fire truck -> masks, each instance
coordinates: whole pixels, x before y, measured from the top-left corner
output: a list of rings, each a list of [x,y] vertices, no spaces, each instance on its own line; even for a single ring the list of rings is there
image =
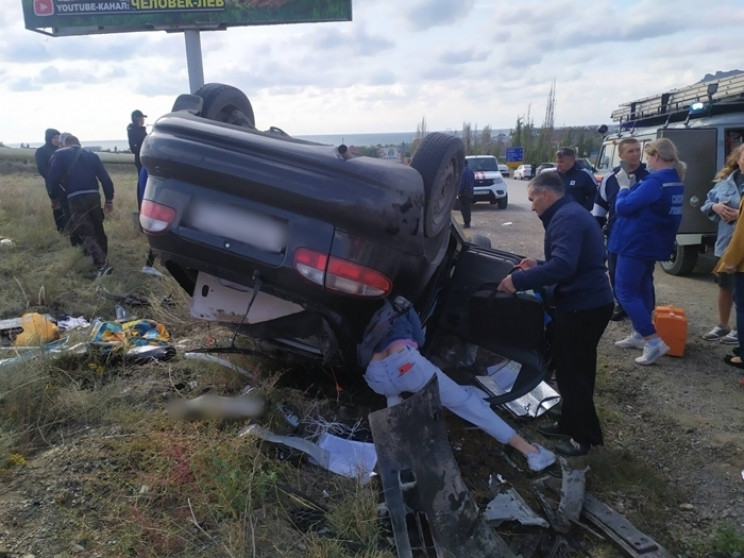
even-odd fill
[[[744,134],[744,74],[706,81],[622,104],[610,114],[617,126],[610,132],[606,126],[600,127],[599,132],[606,134],[595,164],[598,175],[602,175],[620,164],[618,145],[621,139],[631,137],[638,139],[642,145],[661,137],[665,137],[676,143],[681,161],[687,162],[687,173],[684,181],[684,197],[683,214],[674,249],[668,261],[660,263],[665,272],[674,275],[683,275],[691,273],[697,262],[699,254],[712,251],[717,227],[699,210],[713,184],[713,177],[723,165],[731,150],[743,142]]]

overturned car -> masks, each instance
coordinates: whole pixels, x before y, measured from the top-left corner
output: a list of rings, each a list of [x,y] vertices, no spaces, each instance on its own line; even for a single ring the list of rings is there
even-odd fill
[[[526,393],[544,378],[542,305],[532,296],[496,295],[491,288],[512,270],[522,257],[468,242],[451,217],[466,153],[460,138],[435,132],[423,137],[408,166],[355,154],[346,145],[325,145],[294,138],[278,128],[257,131],[251,104],[241,91],[225,84],[207,84],[194,94],[178,96],[172,111],[157,120],[142,146],[141,159],[149,174],[139,220],[152,248],[175,279],[192,297],[191,312],[195,317],[232,324],[239,332],[329,364],[355,365],[355,349],[366,324],[384,297],[401,295],[412,301],[428,331],[424,355],[441,351],[446,341],[472,343],[522,364],[521,371],[506,400]]]

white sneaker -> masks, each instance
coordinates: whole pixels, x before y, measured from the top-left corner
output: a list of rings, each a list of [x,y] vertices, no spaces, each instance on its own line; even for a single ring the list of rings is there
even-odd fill
[[[728,335],[730,333],[730,329],[727,327],[717,325],[707,333],[701,338],[708,341],[717,341]]]
[[[721,338],[720,339],[719,343],[726,345],[738,345],[739,343],[737,330],[731,330],[729,333]]]
[[[631,335],[619,341],[615,342],[616,347],[627,349],[628,348],[633,348],[643,350],[645,343],[643,337],[634,331]]]
[[[530,470],[537,472],[541,471],[555,463],[556,459],[555,455],[550,451],[540,445],[536,444],[534,445],[538,448],[538,452],[534,453],[527,453],[527,460]]]
[[[163,277],[163,274],[155,268],[151,266],[144,266],[141,271],[142,273],[157,277]]]
[[[669,352],[670,348],[663,340],[659,340],[659,342],[653,345],[648,342],[644,344],[642,356],[635,358],[635,362],[642,365],[649,365],[653,364],[664,355]]]

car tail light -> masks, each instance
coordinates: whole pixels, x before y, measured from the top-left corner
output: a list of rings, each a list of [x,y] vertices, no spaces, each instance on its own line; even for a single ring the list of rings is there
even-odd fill
[[[149,234],[159,234],[163,232],[172,225],[176,217],[176,209],[148,200],[143,200],[140,210],[140,214],[139,218],[141,227]]]
[[[392,286],[391,280],[378,271],[362,266],[350,261],[331,256],[305,248],[296,250],[294,257],[294,268],[302,276],[312,282],[329,290],[349,295],[373,298],[384,297],[390,293]]]

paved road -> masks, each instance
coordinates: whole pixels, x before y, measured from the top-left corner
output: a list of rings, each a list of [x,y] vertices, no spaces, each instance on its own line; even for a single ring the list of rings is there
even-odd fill
[[[506,179],[509,195],[509,202],[506,210],[500,210],[497,206],[482,202],[475,204],[472,209],[471,229],[464,231],[471,237],[476,234],[488,237],[493,247],[521,255],[542,259],[544,254],[543,243],[544,230],[541,222],[535,213],[531,211],[526,192],[528,181]],[[655,274],[657,284],[669,280],[673,285],[682,280],[696,278],[708,281],[715,260],[711,256],[701,255],[693,276],[677,277],[669,276],[659,267]],[[462,217],[458,210],[453,212],[457,222],[462,225]]]
[[[528,182],[511,179],[506,179],[509,195],[509,202],[507,208],[503,210],[499,209],[497,205],[491,205],[485,202],[480,202],[473,205],[472,210],[471,228],[465,231],[467,235],[472,236],[478,234],[489,238],[493,247],[522,255],[541,258],[543,254],[543,231],[542,224],[538,217],[531,211],[526,192]],[[452,213],[461,226],[463,222],[459,210]]]

